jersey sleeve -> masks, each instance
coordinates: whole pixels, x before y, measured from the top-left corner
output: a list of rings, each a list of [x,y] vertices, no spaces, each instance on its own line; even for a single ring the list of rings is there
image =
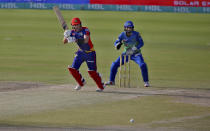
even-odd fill
[[[88,28],[86,26],[84,30],[84,35],[88,35],[89,37],[90,33],[90,32]]]
[[[143,40],[139,32],[137,32],[136,36],[137,44],[136,46],[139,50],[144,44]]]

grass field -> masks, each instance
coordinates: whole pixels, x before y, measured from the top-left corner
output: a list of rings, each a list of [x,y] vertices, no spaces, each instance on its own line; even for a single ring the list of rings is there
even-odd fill
[[[91,36],[97,52],[98,71],[103,75],[104,80],[108,80],[110,67],[111,63],[117,58],[120,52],[114,49],[113,43],[119,34],[123,29],[123,23],[127,20],[132,20],[135,24],[135,29],[141,32],[145,45],[142,49],[143,55],[148,65],[151,84],[158,87],[170,87],[193,88],[209,88],[210,68],[210,36],[210,19],[209,14],[184,14],[162,13],[119,12],[71,11],[63,11],[62,13],[67,21],[70,21],[72,17],[80,17],[84,26],[88,26],[91,32]],[[73,57],[77,47],[74,45],[63,45],[61,41],[63,36],[63,33],[53,11],[49,10],[0,10],[1,21],[0,22],[0,62],[0,81],[6,81],[10,80],[19,81],[34,81],[52,83],[71,83],[71,79],[66,69],[67,65],[72,63]],[[133,83],[142,81],[139,68],[134,64],[132,66],[133,72],[139,71],[139,76],[136,72]],[[82,73],[86,79],[88,75],[86,66],[84,63],[81,68]],[[94,83],[90,79],[88,83]]]
[[[87,26],[91,32],[91,38],[97,53],[97,58],[98,70],[102,75],[104,81],[108,81],[110,67],[111,63],[118,57],[121,51],[116,51],[113,44],[118,35],[123,31],[123,23],[128,20],[132,20],[135,25],[135,29],[140,32],[145,43],[142,52],[145,60],[148,65],[150,81],[153,89],[169,89],[204,90],[208,91],[210,87],[210,15],[206,14],[168,13],[132,12],[74,11],[62,11],[65,19],[69,22],[72,17],[80,17],[84,26]],[[0,9],[0,82],[15,81],[42,83],[54,85],[69,84],[75,84],[75,82],[69,74],[67,68],[73,62],[74,52],[78,49],[76,45],[62,45],[63,32],[53,11],[51,10],[16,10]],[[166,120],[179,117],[193,116],[194,114],[201,115],[210,113],[210,106],[204,107],[187,104],[168,102],[168,99],[174,99],[167,96],[153,97],[146,96],[141,99],[118,100],[107,102],[109,95],[105,94],[101,96],[91,92],[85,92],[77,95],[80,97],[87,93],[93,94],[86,99],[92,99],[101,97],[102,103],[98,102],[89,102],[89,105],[83,105],[78,108],[62,105],[57,108],[48,108],[45,110],[40,110],[36,113],[32,112],[23,116],[23,112],[18,112],[13,116],[7,118],[3,117],[0,120],[0,125],[43,125],[68,126],[96,126],[119,125],[128,125],[127,121],[120,121],[129,118],[134,115],[138,116],[136,124],[148,123],[154,120]],[[210,116],[199,118],[199,121],[191,120],[182,125],[175,122],[171,126],[170,123],[163,125],[170,127],[175,125],[187,128],[198,125],[195,129],[204,129],[209,130]],[[131,84],[135,87],[142,88],[143,85],[140,70],[136,64],[131,63]],[[40,91],[35,91],[35,94],[26,93],[26,95],[20,96],[21,92],[8,93],[21,98],[17,103],[21,104],[21,99],[25,101],[31,95],[34,100],[39,99],[36,104],[40,102],[42,98],[49,101],[47,96],[52,92],[46,90],[46,97],[39,97]],[[14,108],[9,104],[15,104],[16,102],[8,102],[8,104],[4,104],[4,100],[13,99],[13,97],[9,96],[5,93],[0,92],[1,101],[0,105],[4,107],[0,116],[6,113],[8,109]],[[88,76],[86,64],[82,64],[80,71],[87,81],[87,86],[95,86],[95,84]],[[62,93],[65,100],[70,100],[64,89]],[[86,118],[90,118],[91,116],[102,123],[96,123],[92,120],[86,120]],[[84,107],[87,115],[78,117],[79,112],[85,112]],[[102,110],[95,114],[91,114],[91,110]],[[126,114],[131,110],[136,110],[135,114]],[[110,116],[116,115],[120,117],[110,120]],[[72,120],[65,116],[72,115]],[[156,111],[154,115],[149,112],[154,112],[153,107]],[[142,104],[135,104],[142,100]],[[52,116],[52,114],[56,114],[53,118],[47,116]],[[118,112],[121,108],[123,112]],[[180,111],[176,112],[177,107]],[[141,108],[145,106],[145,110]],[[112,106],[112,110],[108,109]],[[103,116],[106,119],[102,120]],[[50,105],[52,107],[53,101]],[[150,114],[151,116],[145,115]]]

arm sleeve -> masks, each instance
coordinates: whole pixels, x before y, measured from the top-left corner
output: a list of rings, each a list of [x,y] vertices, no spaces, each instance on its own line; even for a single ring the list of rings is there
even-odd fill
[[[70,37],[75,37],[75,33],[77,33],[73,30],[71,30],[70,35]]]
[[[138,32],[136,38],[137,36],[136,40],[137,38],[137,43],[139,44],[136,45],[137,49],[140,49],[144,44],[144,42],[142,38]]]

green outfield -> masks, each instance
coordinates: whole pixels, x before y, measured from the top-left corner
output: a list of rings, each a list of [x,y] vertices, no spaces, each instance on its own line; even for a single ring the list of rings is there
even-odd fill
[[[111,63],[117,58],[120,52],[114,49],[113,43],[121,31],[123,31],[123,23],[127,20],[132,20],[135,24],[135,29],[141,32],[145,45],[142,50],[145,60],[148,64],[150,80],[152,85],[160,87],[203,88],[209,88],[210,68],[210,36],[210,19],[209,14],[186,14],[164,13],[150,13],[128,12],[120,12],[70,11],[62,11],[66,21],[70,21],[72,17],[80,17],[84,26],[88,26],[91,32],[91,36],[97,52],[98,71],[103,75],[104,80],[108,80],[110,67]],[[0,22],[0,40],[1,44],[0,51],[0,81],[35,81],[53,83],[68,83],[72,81],[66,69],[67,65],[72,63],[73,55],[77,48],[75,45],[63,45],[61,41],[63,36],[63,32],[53,11],[49,10],[0,10],[1,21]],[[84,63],[81,68],[81,72],[87,77],[88,75],[86,66]],[[134,64],[132,68],[137,70],[139,74],[135,76],[141,81],[140,70]]]
[[[204,90],[209,91],[210,87],[210,14],[165,13],[133,12],[88,11],[61,11],[68,24],[72,17],[77,17],[81,18],[83,25],[89,27],[91,34],[91,38],[95,48],[97,55],[98,72],[101,73],[104,81],[109,80],[109,73],[112,62],[118,57],[122,50],[116,51],[113,44],[117,37],[123,30],[123,23],[128,20],[134,21],[135,29],[140,32],[145,44],[142,51],[145,60],[148,65],[150,82],[152,86],[151,89],[167,89]],[[55,15],[52,10],[20,10],[0,9],[0,82],[6,82],[10,81],[21,82],[33,82],[53,85],[70,84],[74,85],[75,82],[67,70],[67,66],[71,65],[77,46],[69,44],[65,45],[62,44],[63,32]],[[39,125],[72,126],[96,126],[119,125],[128,125],[127,121],[120,121],[123,119],[128,119],[133,116],[137,116],[137,124],[148,123],[154,120],[166,120],[174,118],[192,116],[196,114],[201,115],[210,114],[210,106],[204,107],[196,105],[171,102],[173,98],[166,96],[147,96],[141,99],[117,100],[109,102],[102,100],[102,103],[96,102],[76,108],[71,108],[71,106],[63,106],[34,113],[23,115],[19,112],[13,116],[0,118],[0,125]],[[157,127],[161,125],[167,127],[178,125],[187,128],[201,124],[200,126],[195,127],[195,129],[210,129],[207,123],[210,123],[210,116],[199,118],[199,121],[192,120],[187,122],[183,125],[175,123],[157,124]],[[143,84],[140,69],[136,64],[131,63],[131,83],[133,87],[139,88],[143,88]],[[89,87],[95,86],[93,80],[89,78],[85,62],[81,67],[80,71],[86,80]],[[85,119],[93,117],[98,121],[102,121],[101,123],[95,122],[91,119],[90,121]],[[96,109],[102,111],[94,114],[90,111]],[[78,116],[79,112],[86,112],[86,116]],[[132,110],[137,110],[134,114],[125,113]],[[3,104],[3,94],[1,103],[7,110],[7,104]],[[110,116],[120,116],[110,120]],[[36,100],[38,93],[32,95]],[[72,119],[66,117],[66,114],[72,116]],[[136,104],[142,100],[144,103]],[[156,112],[153,115],[149,112]],[[56,114],[52,119],[52,114]],[[176,111],[177,107],[181,110]],[[121,112],[115,112],[121,109]],[[107,99],[104,95],[102,98]],[[111,105],[112,109],[108,109]],[[106,119],[102,120],[103,116]],[[51,93],[45,92],[49,95]],[[65,94],[66,98],[69,96]],[[128,105],[131,105],[131,109]],[[144,114],[150,114],[149,116]]]

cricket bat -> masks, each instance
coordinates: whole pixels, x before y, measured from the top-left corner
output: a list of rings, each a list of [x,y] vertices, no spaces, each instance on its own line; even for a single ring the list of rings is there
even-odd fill
[[[65,21],[58,6],[54,6],[53,9],[61,25],[63,29],[63,30],[67,30],[68,28],[68,26]]]

